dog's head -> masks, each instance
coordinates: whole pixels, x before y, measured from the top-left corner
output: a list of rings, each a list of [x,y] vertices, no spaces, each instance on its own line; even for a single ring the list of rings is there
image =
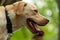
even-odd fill
[[[31,4],[20,1],[21,2],[17,2],[13,4],[15,7],[16,14],[18,17],[19,18],[20,16],[21,19],[20,19],[21,23],[23,21],[24,24],[24,22],[29,26],[28,29],[29,27],[31,31],[34,30],[34,26],[35,28],[37,24],[38,25],[42,26],[46,25],[49,21],[48,19],[39,14],[38,9],[37,10],[36,6],[32,5]],[[21,18],[22,19],[23,19],[22,21]],[[31,30],[31,29],[32,29],[33,30]]]
[[[13,4],[16,6],[17,10],[16,11],[16,15],[20,16],[24,16],[22,17],[26,18],[26,22],[28,19],[31,23],[31,21],[41,26],[47,25],[46,24],[50,21],[48,19],[39,14],[38,9],[37,10],[36,6],[32,5],[31,4],[20,1],[21,2],[17,2]]]
[[[14,10],[14,12],[16,15],[16,19],[15,19],[17,23],[15,24],[23,25],[24,24],[25,25],[26,24],[31,31],[31,32],[35,33],[37,29],[38,32],[39,30],[37,27],[37,25],[43,26],[47,24],[49,21],[49,20],[44,17],[43,16],[39,14],[38,9],[37,10],[36,6],[32,5],[31,4],[20,1],[18,2],[17,2],[9,6],[8,7],[8,11],[13,10]],[[11,13],[11,12],[10,11],[10,13]]]

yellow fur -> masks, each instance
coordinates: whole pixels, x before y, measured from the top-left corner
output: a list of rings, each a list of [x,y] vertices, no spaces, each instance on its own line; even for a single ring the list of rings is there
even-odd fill
[[[12,23],[12,30],[13,32],[17,30],[23,26],[25,25],[26,27],[27,25],[26,21],[29,17],[30,18],[38,24],[41,25],[46,25],[48,22],[48,20],[44,17],[38,14],[38,12],[35,12],[38,11],[38,9],[34,6],[28,3],[22,2],[24,1],[20,1],[15,3],[14,3],[10,5],[5,6],[7,7],[0,6],[0,40],[7,40],[7,34],[8,36],[6,26],[7,22],[6,24],[6,18],[5,11],[6,9],[8,13],[8,17],[9,16]],[[34,30],[30,29],[31,32]],[[33,10],[37,10],[35,11]],[[27,27],[27,28],[28,28],[29,27]]]

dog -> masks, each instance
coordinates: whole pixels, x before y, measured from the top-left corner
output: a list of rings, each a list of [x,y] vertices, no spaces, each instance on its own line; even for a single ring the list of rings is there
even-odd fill
[[[8,5],[7,4],[4,8],[4,6],[0,6],[0,40],[8,40],[6,39],[10,40],[8,38],[7,27],[6,29],[7,20],[6,22],[6,17],[5,13],[6,15],[5,9],[8,13],[8,17],[10,18],[12,25],[12,32],[14,32],[23,26],[27,26],[27,27],[33,34],[38,35],[37,30],[38,31],[40,32],[40,29],[36,26],[38,25],[42,26],[46,25],[49,21],[48,19],[43,16],[39,14],[37,7],[28,3],[21,1],[19,1],[12,4]],[[31,40],[40,40],[42,39],[38,39],[34,38]],[[37,38],[41,38],[38,36],[37,36]]]

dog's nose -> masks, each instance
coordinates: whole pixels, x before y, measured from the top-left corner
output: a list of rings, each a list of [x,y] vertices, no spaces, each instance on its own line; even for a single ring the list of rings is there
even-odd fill
[[[46,21],[49,22],[49,20]]]
[[[44,20],[40,22],[40,26],[44,26],[50,21],[48,19],[44,19]]]
[[[46,20],[47,24],[49,21],[47,18]]]
[[[49,22],[48,18],[46,24]]]

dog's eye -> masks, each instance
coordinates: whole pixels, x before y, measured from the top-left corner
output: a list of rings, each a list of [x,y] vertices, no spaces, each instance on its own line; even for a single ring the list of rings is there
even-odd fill
[[[27,4],[23,5],[26,6],[27,6]]]
[[[34,12],[38,13],[38,10],[34,10]]]

